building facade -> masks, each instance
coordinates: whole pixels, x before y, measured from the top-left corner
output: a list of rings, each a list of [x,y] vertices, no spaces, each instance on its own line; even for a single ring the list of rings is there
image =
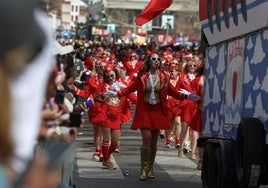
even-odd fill
[[[53,28],[60,30],[69,30],[73,32],[80,30],[86,31],[83,37],[93,40],[112,39],[114,40],[121,39],[127,42],[141,40],[142,43],[152,39],[162,43],[167,42],[172,43],[181,42],[184,40],[189,41],[200,40],[200,23],[198,17],[198,10],[199,0],[174,0],[170,7],[164,12],[159,15],[150,22],[140,27],[135,22],[136,18],[148,4],[150,0],[89,0],[85,1],[79,0],[48,0],[52,2],[54,7],[53,11],[47,8],[53,21]]]
[[[149,1],[147,0],[104,0],[89,4],[88,9],[89,14],[96,20],[93,29],[103,28],[108,25],[114,25],[116,31],[113,33],[113,37],[118,38],[122,38],[130,40],[137,38],[145,37],[146,38],[159,37],[163,39],[162,43],[167,40],[167,37],[169,37],[172,43],[177,42],[179,38],[183,38],[184,40],[191,41],[200,39],[200,24],[198,18],[198,10],[199,0],[194,0],[190,1],[186,0],[174,0],[171,6],[167,10],[147,24],[141,27],[137,26],[135,22],[135,19],[147,5]],[[99,21],[103,16],[104,13],[106,18],[105,22]],[[169,27],[166,27],[167,23],[167,19],[170,22]]]

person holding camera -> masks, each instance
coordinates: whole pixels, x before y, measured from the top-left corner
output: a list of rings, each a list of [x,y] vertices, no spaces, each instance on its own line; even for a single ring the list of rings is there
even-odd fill
[[[0,2],[0,19],[5,22],[5,26],[1,28],[0,35],[0,85],[1,91],[0,97],[1,101],[0,114],[0,127],[1,131],[0,141],[1,145],[0,154],[0,187],[4,187],[51,188],[58,187],[60,182],[58,178],[58,172],[47,170],[48,164],[48,156],[35,156],[35,145],[38,137],[42,103],[45,95],[46,86],[53,60],[52,47],[52,32],[47,17],[39,8],[36,2],[32,0],[26,1],[11,0]]]

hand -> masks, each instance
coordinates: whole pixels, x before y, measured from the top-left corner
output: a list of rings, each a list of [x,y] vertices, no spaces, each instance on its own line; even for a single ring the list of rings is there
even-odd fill
[[[183,94],[189,96],[187,95],[192,94],[190,92],[184,89],[180,89],[179,92]]]
[[[194,101],[198,101],[202,98],[201,97],[196,95],[192,93],[191,92],[188,96],[187,94],[187,99]]]
[[[127,88],[125,87],[127,86],[122,83],[117,81],[115,82],[111,85],[111,89],[109,90],[113,91],[117,91],[116,92],[120,90],[122,88]]]
[[[89,108],[91,108],[94,104],[94,99],[92,98],[88,98],[86,102],[86,106]]]
[[[74,84],[81,85],[82,85],[82,81],[78,80],[74,80]]]
[[[122,88],[126,88],[127,86],[121,82],[116,82],[117,84],[120,88],[121,89]]]
[[[103,93],[103,96],[108,98],[112,98],[117,96],[117,92],[112,91],[108,91],[105,93]]]

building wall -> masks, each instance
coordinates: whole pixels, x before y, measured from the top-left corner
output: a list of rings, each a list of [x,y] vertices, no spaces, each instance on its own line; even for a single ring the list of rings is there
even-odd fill
[[[69,1],[65,1],[62,3],[61,16],[61,24],[62,28],[70,30],[75,30],[76,24],[79,23],[85,23],[87,20],[88,13],[87,12],[87,5],[85,5],[82,1],[78,0],[67,0]]]
[[[168,31],[160,27],[163,25],[162,20],[162,15],[174,15],[174,28],[169,31],[169,34],[175,35],[182,35],[186,38],[191,40],[195,39],[200,40],[200,24],[198,16],[198,12],[199,0],[190,0],[192,1],[184,0],[173,0],[172,4],[165,12],[158,16],[153,20],[152,27],[152,31],[147,31],[147,35],[154,34],[164,34]],[[148,0],[102,0],[103,8],[105,11],[107,16],[108,22],[116,25],[116,34],[121,37],[127,31],[125,30],[130,30],[134,33],[136,33],[139,27],[135,24],[134,20],[148,4]]]

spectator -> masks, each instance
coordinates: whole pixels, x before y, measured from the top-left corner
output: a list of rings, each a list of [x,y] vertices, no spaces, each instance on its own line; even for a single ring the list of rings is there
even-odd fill
[[[1,79],[1,87],[5,88],[1,94],[7,93],[6,98],[2,103],[6,103],[4,109],[0,110],[4,118],[1,118],[1,123],[5,123],[5,130],[7,135],[0,138],[7,140],[1,147],[1,151],[2,164],[7,175],[6,181],[7,183],[5,187],[21,187],[34,188],[57,187],[59,182],[54,173],[46,171],[47,163],[47,159],[43,157],[34,158],[34,149],[39,130],[39,122],[41,115],[42,100],[44,96],[49,71],[53,61],[51,39],[52,35],[47,18],[38,8],[33,0],[26,1],[12,0],[0,2],[0,18],[6,24],[0,31],[0,62],[1,77],[6,77],[6,79]],[[0,134],[5,134],[2,130]],[[6,164],[3,162],[8,159]],[[30,161],[31,165],[27,168]],[[6,72],[2,75],[2,71]]]

